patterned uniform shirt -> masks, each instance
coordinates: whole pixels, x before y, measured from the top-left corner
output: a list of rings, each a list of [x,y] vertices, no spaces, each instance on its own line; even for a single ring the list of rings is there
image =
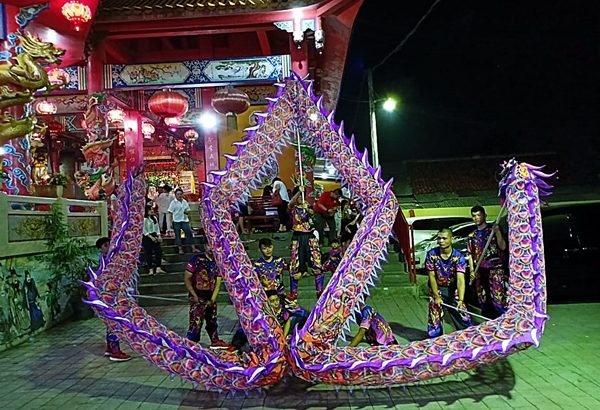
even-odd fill
[[[329,256],[326,262],[324,263],[323,268],[324,271],[328,271],[332,273],[336,270],[342,258],[342,249],[343,248],[340,247],[336,248],[332,248],[329,253]]]
[[[390,326],[380,314],[376,312],[376,310],[370,306],[366,305],[361,311],[359,324],[360,328],[366,329],[365,338],[368,343],[374,345],[386,345],[395,344],[396,342],[394,335]]]
[[[277,257],[273,256],[270,262],[261,257],[261,258],[254,262],[254,268],[265,291],[271,290],[275,290],[279,293],[283,292],[284,288],[282,272],[289,269],[285,261],[282,257]]]
[[[456,286],[457,273],[466,273],[466,260],[462,253],[455,249],[454,248],[449,258],[445,260],[441,256],[441,247],[436,247],[428,251],[425,262],[425,267],[427,272],[434,271],[438,286],[448,287],[452,286]]]
[[[489,236],[492,234],[492,225],[488,225],[483,229],[476,229],[468,235],[467,242],[467,252],[472,256],[474,267],[481,256],[481,255]],[[496,235],[494,234],[489,246],[486,251],[480,266],[484,268],[491,268],[501,266],[503,262],[504,256],[503,252],[498,247]]]
[[[296,232],[305,232],[303,233],[314,232],[312,217],[307,209],[302,207],[294,206],[291,210],[292,224],[292,230]]]
[[[218,269],[214,260],[208,258],[206,254],[200,253],[192,257],[186,266],[186,270],[192,273],[192,285],[196,291],[214,291],[218,274]]]

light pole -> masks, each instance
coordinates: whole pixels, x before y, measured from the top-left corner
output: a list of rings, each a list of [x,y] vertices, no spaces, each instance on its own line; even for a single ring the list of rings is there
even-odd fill
[[[378,144],[377,129],[375,107],[374,93],[373,86],[372,70],[370,67],[367,71],[368,92],[369,106],[370,127],[371,145],[371,150],[372,160],[371,165],[375,168],[379,167]]]
[[[380,102],[384,99],[375,99],[373,85],[373,80],[372,75],[373,69],[369,68],[367,71],[368,93],[369,103],[369,110],[370,124],[372,159],[371,164],[375,169],[379,166],[378,143],[376,116],[376,108],[375,106],[377,102]],[[383,108],[387,111],[391,112],[395,110],[397,102],[394,98],[388,97],[385,101]]]

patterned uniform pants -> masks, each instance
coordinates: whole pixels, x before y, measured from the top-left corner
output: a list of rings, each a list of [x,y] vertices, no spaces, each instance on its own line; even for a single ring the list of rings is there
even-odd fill
[[[290,295],[297,298],[298,285],[298,281],[292,277],[299,272],[303,275],[308,274],[308,269],[309,265],[312,267],[315,283],[317,299],[324,290],[324,276],[321,264],[321,255],[318,241],[312,232],[306,233],[302,233],[294,232],[291,243],[290,272]]]
[[[206,302],[202,300],[198,303],[195,303],[191,297],[189,297],[190,308],[189,309],[189,324],[186,338],[197,343],[200,339],[200,332],[204,321],[205,323],[205,328],[212,343],[213,342],[219,340],[218,334],[217,315],[217,305],[215,304],[208,306]]]
[[[478,300],[482,311],[482,315],[491,319],[497,318],[507,310],[507,300],[508,282],[504,268],[502,266],[491,268],[479,268],[475,282]]]
[[[462,313],[454,309],[439,305],[435,303],[431,288],[430,290],[430,294],[428,320],[428,335],[431,337],[439,337],[443,332],[442,318],[443,319],[444,312],[450,315],[451,321],[458,331],[473,325],[471,319],[468,313]],[[458,304],[458,298],[456,290],[448,287],[439,287],[438,291],[442,299],[443,303],[456,307]]]

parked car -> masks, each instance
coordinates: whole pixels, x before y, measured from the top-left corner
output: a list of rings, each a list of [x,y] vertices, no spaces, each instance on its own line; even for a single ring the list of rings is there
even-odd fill
[[[541,209],[545,254],[547,297],[549,303],[588,302],[600,302],[600,268],[597,263],[600,259],[600,201],[566,204],[553,204]],[[466,253],[467,237],[454,240],[453,247]],[[506,227],[506,216],[500,223],[501,227]],[[474,294],[473,289],[469,289],[468,296]],[[469,303],[473,302],[473,297],[468,297]]]
[[[413,244],[417,244],[423,240],[430,239],[433,235],[438,233],[440,229],[449,227],[461,223],[472,222],[472,218],[469,216],[451,215],[453,216],[427,216],[411,217],[407,218],[408,225],[411,225],[414,232],[414,239]]]
[[[424,273],[424,265],[426,256],[428,251],[437,246],[437,236],[438,232],[437,231],[428,238],[421,241],[415,245],[415,265],[418,273]],[[475,223],[471,222],[465,222],[448,227],[453,231],[453,237],[455,242],[467,237],[476,227]]]

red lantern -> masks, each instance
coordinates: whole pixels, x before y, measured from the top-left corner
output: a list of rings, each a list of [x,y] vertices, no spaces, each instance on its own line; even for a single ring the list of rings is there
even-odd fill
[[[41,100],[36,103],[35,108],[36,112],[40,115],[51,115],[56,113],[57,111],[57,107],[55,103],[45,100]]]
[[[113,109],[109,111],[108,111],[106,115],[107,119],[114,125],[116,125],[123,122],[125,118],[125,113],[123,110],[119,109]]]
[[[142,133],[146,139],[151,139],[152,135],[155,131],[155,127],[151,123],[147,122],[144,122],[142,125]]]
[[[69,75],[64,69],[58,68],[54,68],[50,70],[49,70],[47,74],[48,74],[48,78],[51,85],[65,84],[65,85],[69,83],[70,79]]]
[[[148,109],[154,114],[161,117],[181,117],[188,111],[188,99],[179,93],[171,91],[158,91],[148,101]]]
[[[171,128],[175,128],[179,125],[181,124],[181,119],[177,117],[166,117],[168,118],[164,118],[164,122],[167,126]]]
[[[80,31],[80,25],[89,21],[92,16],[90,7],[76,0],[71,0],[62,5],[61,11],[63,15],[67,20],[73,24],[76,31]]]
[[[250,106],[250,100],[247,94],[241,90],[228,86],[221,89],[214,94],[211,104],[216,111],[222,114],[229,115],[244,113]]]
[[[190,141],[195,141],[198,139],[199,135],[197,131],[193,129],[188,129],[184,134],[185,137]]]

